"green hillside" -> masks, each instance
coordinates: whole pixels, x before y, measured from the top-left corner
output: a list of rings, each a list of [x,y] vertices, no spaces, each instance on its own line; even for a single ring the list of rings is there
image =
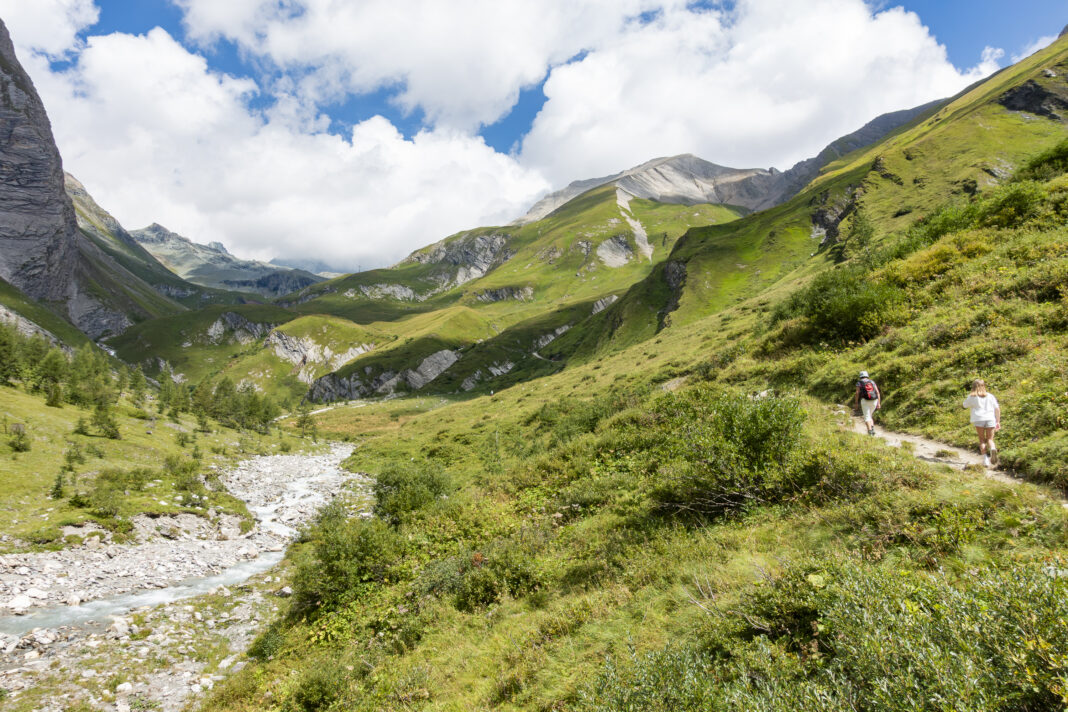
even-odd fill
[[[1062,504],[1068,436],[1068,122],[1043,112],[1042,97],[1068,97],[1068,39],[1063,39],[878,144],[842,158],[788,204],[725,224],[692,229],[611,307],[579,319],[565,296],[535,316],[518,303],[475,310],[501,332],[465,350],[455,369],[476,353],[482,365],[510,357],[532,333],[574,320],[576,324],[538,352],[525,376],[510,371],[508,387],[475,397],[401,398],[317,415],[321,433],[362,440],[348,466],[377,475],[375,520],[349,519],[342,507],[328,508],[287,557],[294,598],[250,650],[250,664],[213,693],[207,709],[796,710],[1045,710],[1068,705],[1065,618],[1068,515]],[[977,466],[958,471],[854,433],[846,407],[861,368],[871,371],[888,396],[878,419],[890,426],[972,448],[975,435],[959,405],[971,378],[983,376],[1003,403],[1005,428],[997,437],[1008,467],[1042,484],[995,481]],[[484,277],[485,285],[519,286],[518,257]],[[1022,111],[1010,92],[1025,84],[1037,103]]]

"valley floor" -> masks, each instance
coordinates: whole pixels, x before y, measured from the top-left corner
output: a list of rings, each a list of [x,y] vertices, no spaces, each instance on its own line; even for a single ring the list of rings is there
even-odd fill
[[[89,536],[85,545],[63,551],[0,556],[0,597],[10,614],[0,617],[0,688],[8,691],[6,702],[15,710],[118,709],[180,710],[197,694],[212,687],[234,664],[264,623],[272,618],[279,598],[289,594],[270,569],[281,559],[286,543],[319,509],[347,486],[365,490],[366,483],[338,467],[353,448],[337,444],[324,453],[255,457],[227,471],[220,478],[230,493],[246,502],[258,522],[244,534],[224,518],[221,525],[209,526],[202,518],[186,515],[138,520],[139,543],[115,546]]]

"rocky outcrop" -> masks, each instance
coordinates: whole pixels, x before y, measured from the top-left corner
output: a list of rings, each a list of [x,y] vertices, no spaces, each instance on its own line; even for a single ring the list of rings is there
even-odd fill
[[[421,301],[426,297],[422,297],[409,287],[404,285],[380,283],[372,285],[360,285],[359,290],[366,296],[373,299],[391,298],[403,301]],[[345,292],[347,297],[350,292]]]
[[[600,299],[594,303],[591,315],[596,315],[618,301],[619,297],[613,294]]]
[[[684,262],[676,260],[670,260],[663,266],[663,278],[669,289],[670,296],[666,304],[658,313],[658,332],[670,325],[670,314],[679,308],[681,296],[687,276],[687,268]]]
[[[623,266],[631,260],[634,254],[630,244],[625,235],[616,235],[599,244],[596,251],[598,257],[606,266],[614,268]]]
[[[485,303],[493,303],[507,300],[526,301],[531,301],[534,297],[534,291],[533,287],[527,286],[522,287],[504,287],[482,291],[475,294],[475,298],[479,301]]]
[[[1007,91],[998,98],[998,102],[1008,110],[1026,112],[1056,121],[1068,121],[1068,77],[1057,77],[1055,72],[1053,77],[1046,76],[1042,84],[1032,79]]]
[[[493,363],[486,368],[492,377],[496,377],[504,375],[514,370],[515,364],[509,361]],[[485,377],[484,373],[482,369],[478,369],[461,383],[461,390],[466,392],[474,389]]]
[[[811,217],[812,228],[811,235],[812,239],[818,239],[820,248],[837,243],[840,233],[839,226],[845,219],[855,211],[857,190],[855,186],[851,186],[846,194],[833,199],[828,191],[824,191],[813,198],[812,204],[815,208]],[[873,172],[878,172],[873,163]]]
[[[347,376],[342,376],[332,373],[316,380],[308,391],[307,399],[316,402],[328,402],[366,397],[377,395],[390,395],[405,387],[415,390],[421,389],[437,378],[459,360],[460,356],[459,352],[443,349],[424,358],[416,368],[403,371],[399,373],[389,370],[374,374],[373,368],[369,366],[365,368],[362,375],[358,370]]]
[[[359,344],[342,351],[334,351],[329,345],[323,345],[308,337],[297,338],[275,328],[270,332],[265,341],[265,346],[272,349],[277,356],[293,364],[297,372],[297,378],[303,382],[310,384],[314,382],[315,374],[324,370],[336,370],[358,356],[368,352],[374,348],[374,344]]]
[[[484,276],[490,271],[512,257],[515,253],[507,248],[510,236],[504,233],[482,234],[466,233],[448,238],[416,252],[405,259],[402,263],[415,263],[442,266],[443,270],[435,276],[442,290],[454,287]]]
[[[567,324],[556,328],[556,329],[535,339],[533,346],[535,350],[543,348],[571,329],[571,324]]]
[[[25,336],[31,337],[36,335],[44,338],[54,344],[60,344],[59,339],[52,333],[14,311],[1,304],[0,305],[0,323],[8,324],[12,326],[21,334]]]
[[[205,335],[208,342],[212,344],[221,343],[225,336],[228,342],[234,342],[245,344],[265,338],[278,324],[254,322],[235,312],[224,312],[207,330]]]

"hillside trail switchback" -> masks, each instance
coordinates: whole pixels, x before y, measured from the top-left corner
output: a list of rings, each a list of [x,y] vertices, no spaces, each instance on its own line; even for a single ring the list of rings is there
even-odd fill
[[[890,431],[876,423],[875,428],[876,436],[891,446],[900,448],[904,442],[910,443],[914,457],[934,465],[947,465],[955,469],[962,470],[971,465],[982,467],[985,477],[1007,484],[1016,486],[1026,482],[1003,471],[983,465],[983,458],[981,454],[953,446],[948,444],[914,435]],[[850,416],[853,432],[867,436],[867,428],[862,416]],[[1057,495],[1057,500],[1067,509],[1068,503],[1063,496]],[[848,412],[839,410],[840,415]]]

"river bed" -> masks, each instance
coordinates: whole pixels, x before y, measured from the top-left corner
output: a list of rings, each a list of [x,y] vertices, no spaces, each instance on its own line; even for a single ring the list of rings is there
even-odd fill
[[[301,527],[350,482],[366,493],[370,481],[339,468],[353,447],[337,444],[321,455],[267,455],[244,461],[219,477],[231,494],[244,500],[257,521],[252,531],[240,535],[235,522],[216,517],[212,527],[196,516],[184,522],[169,517],[138,525],[144,541],[136,545],[80,546],[62,552],[0,555],[0,690],[7,690],[7,701],[25,700],[28,709],[63,710],[75,701],[121,712],[137,706],[165,710],[183,709],[190,697],[208,689],[229,670],[288,590],[269,571],[283,558],[285,547]],[[207,647],[216,653],[195,652]]]

